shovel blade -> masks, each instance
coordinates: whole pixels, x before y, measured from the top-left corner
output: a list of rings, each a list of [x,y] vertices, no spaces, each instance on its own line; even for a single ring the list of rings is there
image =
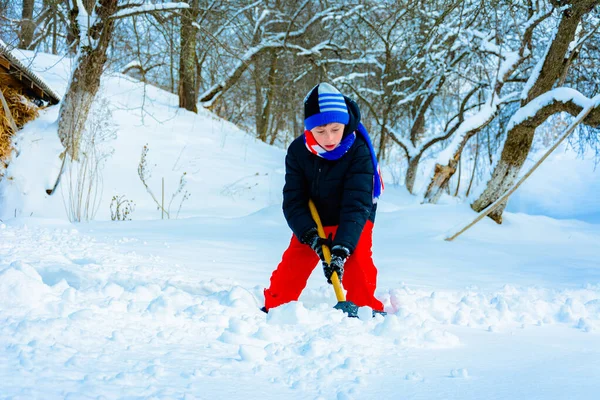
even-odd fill
[[[333,307],[336,309],[340,310],[345,313],[349,317],[354,318],[358,318],[358,306],[353,303],[354,302],[346,301],[340,301]]]

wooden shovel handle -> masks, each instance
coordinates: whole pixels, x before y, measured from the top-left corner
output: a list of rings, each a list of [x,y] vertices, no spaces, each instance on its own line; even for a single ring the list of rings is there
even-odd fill
[[[325,239],[326,237],[320,218],[315,205],[311,198],[309,201],[309,207],[312,217],[316,224],[318,233],[321,238]],[[346,301],[346,298],[338,276],[336,272],[334,271],[331,277],[331,279],[338,302]],[[322,246],[325,261],[329,265],[331,261],[331,253],[329,248],[327,245]]]

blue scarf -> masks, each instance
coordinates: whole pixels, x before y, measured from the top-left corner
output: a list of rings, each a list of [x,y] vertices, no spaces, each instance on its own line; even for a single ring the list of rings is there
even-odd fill
[[[384,188],[383,182],[377,160],[375,151],[367,131],[363,124],[359,123],[357,130],[343,138],[339,145],[331,151],[328,151],[319,145],[310,131],[306,129],[304,136],[305,145],[310,152],[322,158],[329,160],[336,160],[342,157],[351,147],[355,141],[357,132],[363,137],[369,149],[374,170],[374,178],[373,203],[376,203]]]

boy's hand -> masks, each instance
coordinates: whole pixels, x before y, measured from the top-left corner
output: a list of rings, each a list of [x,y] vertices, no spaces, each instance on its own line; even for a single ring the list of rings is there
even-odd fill
[[[302,242],[309,245],[317,254],[322,261],[324,261],[324,256],[322,248],[323,245],[327,245],[331,250],[332,240],[332,235],[330,234],[328,238],[325,239],[320,237],[316,228],[313,228],[303,235]]]
[[[330,264],[323,262],[323,267],[325,276],[329,284],[332,284],[331,277],[334,271],[336,272],[341,283],[344,270],[344,265],[349,254],[349,250],[345,247],[340,245],[335,245],[331,251],[332,255]]]

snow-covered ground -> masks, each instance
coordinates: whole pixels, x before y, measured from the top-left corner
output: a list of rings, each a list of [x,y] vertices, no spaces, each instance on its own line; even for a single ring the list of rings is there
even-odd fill
[[[104,80],[103,95],[109,102],[119,136],[106,145],[115,148],[104,169],[102,198],[95,222],[72,224],[65,219],[65,187],[49,198],[44,193],[60,166],[57,155],[61,150],[56,134],[56,108],[49,109],[19,133],[19,152],[0,188],[0,399],[124,398],[255,399],[587,399],[596,398],[600,384],[600,225],[584,216],[597,214],[597,181],[591,160],[580,160],[564,150],[548,160],[549,173],[537,173],[519,191],[517,204],[511,202],[507,213],[502,227],[486,219],[452,243],[444,242],[445,234],[474,216],[467,205],[421,205],[401,188],[387,187],[380,204],[374,234],[374,258],[379,270],[378,296],[385,304],[388,316],[351,319],[332,309],[336,298],[317,267],[299,302],[283,305],[266,315],[257,309],[262,305],[262,292],[291,236],[280,209],[284,151],[268,146],[205,112],[195,115],[177,109],[177,98],[117,74]],[[143,145],[149,145],[150,185],[157,195],[164,176],[168,200],[184,171],[191,197],[183,203],[179,219],[164,220],[138,177],[137,167]],[[59,91],[67,61],[40,55],[34,63]],[[131,221],[111,222],[109,205],[113,195],[123,195],[137,204]],[[584,195],[586,213],[573,206]],[[562,169],[566,156],[573,178]],[[562,192],[561,183],[577,192]],[[142,105],[143,90],[149,95]]]

